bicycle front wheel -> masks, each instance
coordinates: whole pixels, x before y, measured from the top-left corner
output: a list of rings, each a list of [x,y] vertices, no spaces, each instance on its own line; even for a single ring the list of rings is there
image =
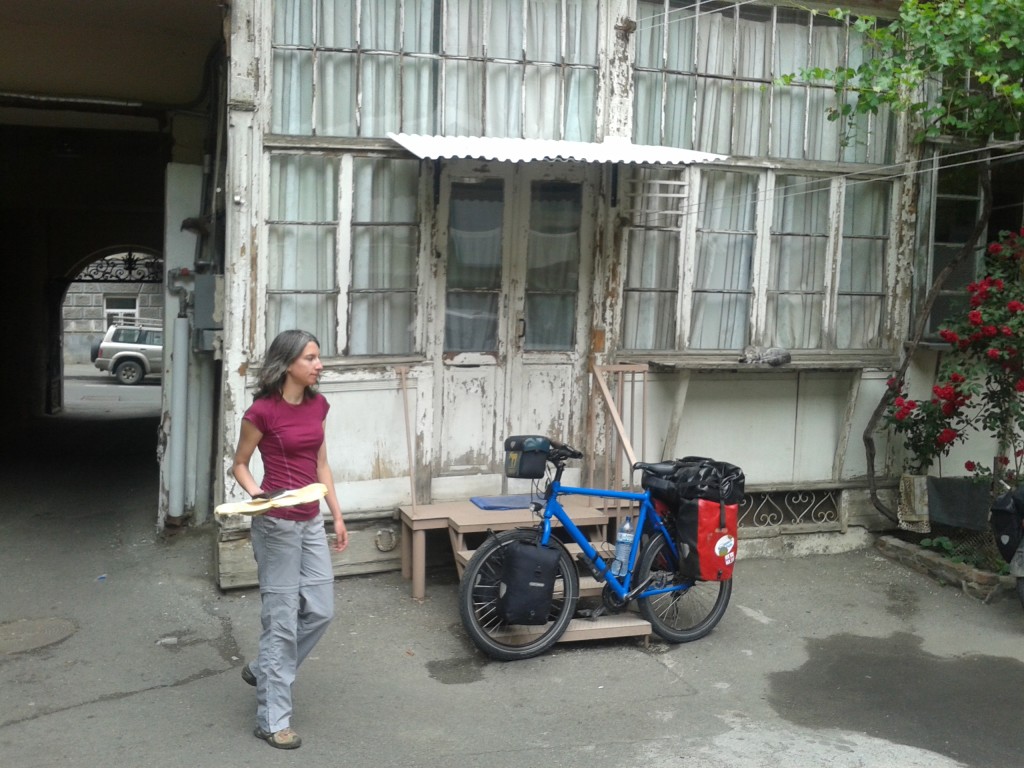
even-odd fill
[[[517,529],[502,532],[488,538],[469,561],[462,578],[459,591],[459,607],[462,623],[474,644],[483,652],[494,659],[509,661],[529,658],[541,654],[552,646],[565,631],[573,616],[579,595],[579,582],[574,563],[565,549],[554,543],[560,551],[553,595],[546,623],[539,625],[508,625],[499,614],[497,604],[504,563],[508,545],[515,541],[535,543],[540,531],[533,529]]]
[[[682,588],[637,600],[642,617],[650,622],[655,633],[670,643],[690,642],[702,638],[712,631],[724,614],[731,596],[732,581],[699,581],[681,578],[674,567],[669,547],[663,535],[658,533],[646,546],[637,569],[637,583],[643,583],[650,578],[648,589]]]

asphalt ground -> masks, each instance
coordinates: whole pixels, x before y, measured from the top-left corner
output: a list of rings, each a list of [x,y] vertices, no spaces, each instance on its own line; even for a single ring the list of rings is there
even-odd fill
[[[222,592],[214,585],[213,528],[188,529],[168,537],[156,532],[156,416],[98,417],[73,408],[67,416],[40,421],[0,458],[0,768],[66,766],[217,767],[285,765],[529,768],[535,766],[738,768],[802,767],[1009,768],[1023,762],[1024,610],[1013,598],[984,603],[886,559],[870,546],[839,554],[738,559],[730,609],[710,637],[685,645],[619,640],[559,645],[540,658],[508,663],[488,661],[474,649],[459,624],[455,567],[431,570],[424,603],[410,600],[408,584],[395,572],[336,581],[337,618],[296,680],[294,726],[305,742],[295,753],[276,750],[253,737],[254,693],[239,677],[242,661],[255,652],[259,630],[259,595],[254,589]]]

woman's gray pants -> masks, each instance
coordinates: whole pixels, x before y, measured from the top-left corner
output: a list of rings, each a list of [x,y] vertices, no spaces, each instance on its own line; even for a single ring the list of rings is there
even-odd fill
[[[264,731],[275,732],[289,726],[292,712],[292,685],[298,668],[328,627],[334,613],[333,572],[323,519],[318,517],[310,521],[292,521],[259,515],[252,520],[251,539],[256,560],[261,597],[262,631],[257,661],[250,665],[257,679],[257,725]]]

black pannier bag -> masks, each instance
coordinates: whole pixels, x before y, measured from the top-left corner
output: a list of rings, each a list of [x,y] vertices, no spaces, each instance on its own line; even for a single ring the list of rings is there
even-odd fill
[[[504,547],[504,555],[497,607],[500,616],[507,624],[528,625],[541,625],[547,622],[552,600],[560,553],[558,548],[520,541],[514,541]]]
[[[504,468],[506,477],[518,479],[538,479],[543,478],[545,474],[547,457],[551,447],[550,440],[542,436],[512,436],[505,439],[505,463]]]
[[[735,465],[702,457],[685,457],[676,460],[679,466],[673,476],[681,500],[697,498],[723,502],[727,505],[740,503],[744,497],[745,479],[743,471]]]
[[[993,504],[990,510],[990,525],[1000,554],[1006,562],[1010,562],[1022,539],[1022,525],[1024,525],[1024,487],[1020,487],[1012,491],[1008,492],[999,497]]]

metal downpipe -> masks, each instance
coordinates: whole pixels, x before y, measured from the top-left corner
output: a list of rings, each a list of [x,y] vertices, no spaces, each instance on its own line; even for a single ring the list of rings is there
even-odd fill
[[[174,319],[173,332],[172,363],[169,448],[168,489],[168,517],[172,519],[180,519],[184,516],[185,474],[187,439],[187,392],[189,349],[189,318],[180,314]]]

